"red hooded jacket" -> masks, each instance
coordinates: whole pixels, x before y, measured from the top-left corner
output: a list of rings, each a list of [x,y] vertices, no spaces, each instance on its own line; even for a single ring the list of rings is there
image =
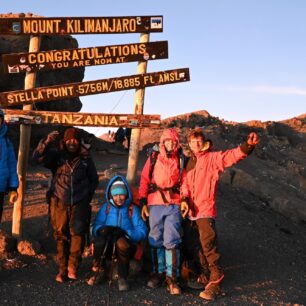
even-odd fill
[[[152,179],[150,182],[150,169],[151,165],[150,158],[148,158],[142,171],[140,182],[139,193],[140,198],[147,198],[148,202],[148,205],[159,205],[176,204],[180,205],[181,197],[184,197],[188,195],[188,191],[186,183],[186,173],[184,169],[180,177],[180,160],[178,152],[180,146],[178,134],[175,129],[167,129],[161,135],[159,149],[160,147],[160,152],[157,157],[152,175]],[[172,187],[176,185],[181,179],[180,190],[180,194],[176,193],[171,190],[166,190],[162,191],[167,201],[167,202],[164,201],[160,191],[149,192],[150,183],[157,184],[155,185],[162,189]],[[177,145],[173,153],[168,156],[163,142],[167,139],[171,139],[176,141]]]
[[[216,208],[216,191],[220,173],[224,171],[226,167],[229,167],[241,160],[245,158],[248,155],[242,151],[240,147],[225,151],[211,152],[208,150],[199,152],[198,154],[192,156],[189,160],[186,167],[187,175],[187,182],[189,193],[190,204],[192,209],[189,211],[190,219],[197,219],[203,217],[216,217],[217,213]]]

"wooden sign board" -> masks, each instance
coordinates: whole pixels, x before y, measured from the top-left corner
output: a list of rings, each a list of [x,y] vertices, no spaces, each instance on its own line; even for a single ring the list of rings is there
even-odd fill
[[[68,99],[74,97],[98,94],[133,89],[137,89],[147,87],[170,84],[181,82],[185,82],[190,80],[189,72],[189,68],[184,68],[180,69],[170,70],[143,74],[139,74],[114,78],[91,81],[85,82],[64,84],[47,87],[41,87],[25,90],[6,92],[0,93],[0,106],[4,107],[9,106],[29,104],[40,102],[44,102],[56,100]]]
[[[30,124],[38,125],[43,124],[59,125],[78,126],[105,127],[119,127],[142,128],[146,127],[157,128],[160,126],[160,115],[143,115],[121,114],[84,113],[64,112],[27,111],[6,109],[4,110],[5,116],[5,121],[9,123]]]
[[[125,17],[63,17],[41,18],[34,17],[28,18],[0,18],[0,34],[15,35],[52,35],[89,34],[104,34],[127,33],[138,33],[159,32],[163,32],[163,16],[129,16]]]
[[[53,50],[31,53],[20,53],[6,54],[2,55],[2,60],[5,73],[31,72],[39,70],[39,71],[66,68],[72,68],[85,66],[104,65],[109,64],[130,62],[152,60],[163,59],[168,58],[168,41],[158,41],[155,42],[128,44],[74,49]]]

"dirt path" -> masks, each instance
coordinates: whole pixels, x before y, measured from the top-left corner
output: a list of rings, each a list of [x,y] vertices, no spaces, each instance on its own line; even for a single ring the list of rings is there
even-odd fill
[[[224,294],[210,305],[306,305],[306,224],[296,224],[271,210],[267,205],[251,194],[241,189],[235,189],[226,184],[221,183],[218,193],[218,207],[219,215],[217,221],[220,249],[222,256],[222,263],[225,268],[225,278],[223,284]],[[34,238],[41,242],[46,259],[42,258],[22,258],[27,265],[23,268],[9,269],[1,269],[0,274],[0,293],[1,305],[85,305],[86,301],[90,295],[89,305],[106,305],[108,289],[107,284],[96,286],[92,291],[84,281],[90,268],[90,258],[85,258],[80,271],[80,280],[59,285],[54,281],[56,267],[53,261],[53,257],[55,253],[54,244],[51,237],[46,237],[47,227],[47,207],[44,203],[44,194],[47,184],[48,173],[36,168],[31,170],[28,176],[28,194],[25,207],[24,236],[28,238]],[[110,305],[204,305],[204,301],[197,296],[199,292],[185,289],[180,297],[173,297],[167,294],[165,286],[151,291],[144,286],[148,275],[138,274],[131,279],[131,290],[126,293],[118,293],[116,282],[112,284],[110,292]],[[111,155],[105,156],[101,155],[97,163],[100,176],[102,182],[93,203],[96,211],[103,200],[103,187],[106,183],[105,178],[104,165],[115,164],[113,168],[120,167],[125,168],[127,156]],[[11,224],[11,208],[6,207],[1,228],[9,231]]]

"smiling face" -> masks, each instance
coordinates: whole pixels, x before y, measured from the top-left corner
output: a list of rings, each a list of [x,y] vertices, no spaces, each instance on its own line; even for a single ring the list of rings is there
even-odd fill
[[[177,145],[177,142],[175,140],[171,139],[165,139],[164,141],[164,145],[167,152],[173,152]]]
[[[78,139],[74,138],[70,139],[65,142],[66,149],[67,147],[68,152],[72,153],[76,153],[78,151],[80,147],[80,143]]]
[[[195,154],[199,153],[202,149],[204,145],[204,141],[202,137],[191,137],[189,141],[189,146],[192,152]]]
[[[125,203],[126,197],[127,199],[126,195],[122,194],[120,194],[112,196],[114,202],[117,206],[121,206]]]

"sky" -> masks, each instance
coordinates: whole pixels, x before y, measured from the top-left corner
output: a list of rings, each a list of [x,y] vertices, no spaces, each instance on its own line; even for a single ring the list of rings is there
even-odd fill
[[[145,89],[144,114],[160,114],[162,119],[172,116],[199,110],[207,110],[211,115],[230,121],[244,122],[251,120],[269,121],[288,119],[306,112],[306,0],[204,0],[174,1],[156,0],[151,2],[135,0],[115,0],[111,1],[91,0],[84,1],[66,0],[43,1],[39,0],[0,0],[0,13],[30,12],[47,17],[90,17],[163,15],[164,29],[162,33],[150,33],[150,41],[168,40],[170,58],[161,60],[149,61],[147,71],[150,72],[189,67],[190,71],[190,82],[151,87]],[[80,97],[83,104],[82,112],[117,113],[134,113],[134,90]],[[80,47],[89,47],[139,42],[141,34],[94,34],[92,35],[73,35],[78,41]],[[136,74],[137,62],[90,67],[86,67],[84,81],[102,79]],[[102,132],[102,128],[90,128],[89,131],[98,134]]]

